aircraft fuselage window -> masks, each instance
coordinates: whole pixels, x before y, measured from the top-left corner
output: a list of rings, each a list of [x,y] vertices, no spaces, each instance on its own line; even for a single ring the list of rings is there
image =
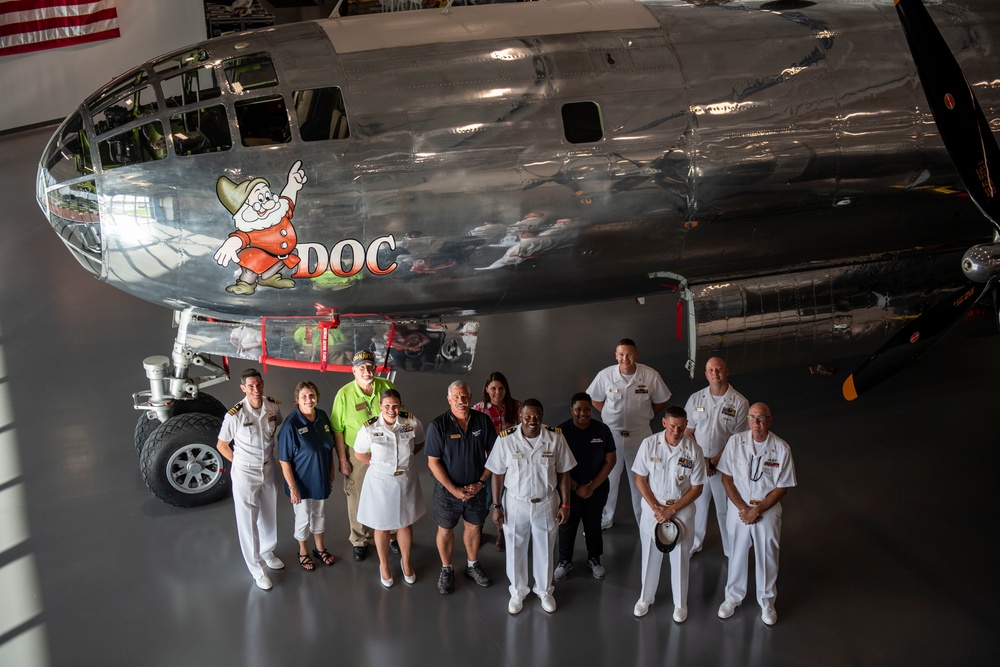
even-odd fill
[[[170,121],[171,135],[175,153],[180,156],[185,156],[229,150],[233,146],[225,107],[220,104],[172,115]]]
[[[277,76],[269,55],[265,53],[258,53],[225,60],[222,65],[228,81],[234,93],[239,94],[261,88],[274,86],[278,84]]]
[[[106,106],[92,116],[95,132],[98,136],[143,116],[156,112],[158,108],[154,89],[147,85],[135,90],[122,91],[117,100]]]
[[[335,140],[347,138],[350,134],[344,101],[341,91],[338,87],[329,87],[296,91],[293,95],[293,102],[302,140],[309,141]]]
[[[247,147],[264,146],[290,142],[291,135],[288,115],[283,97],[278,95],[235,102],[235,107],[242,145]]]
[[[221,95],[214,68],[204,67],[184,72],[179,75],[161,81],[161,87],[167,108],[186,106],[217,98]]]
[[[154,121],[143,125],[138,126],[119,134],[101,141],[99,145],[102,167],[106,170],[165,158],[167,153],[165,135],[160,121]]]
[[[566,103],[562,108],[562,115],[565,136],[568,142],[576,144],[597,142],[603,138],[603,124],[599,105],[591,101]]]

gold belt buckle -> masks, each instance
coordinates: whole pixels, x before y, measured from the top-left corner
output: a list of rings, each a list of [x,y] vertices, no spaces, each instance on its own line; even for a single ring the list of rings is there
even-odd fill
[[[751,506],[755,506],[757,505],[762,501],[756,500],[750,500],[749,503]]]
[[[673,500],[666,500],[665,503],[666,506],[670,506],[674,504],[676,502]]]
[[[543,499],[539,498],[532,498],[531,497],[530,502],[534,504],[538,503]]]
[[[398,476],[403,475],[405,471],[401,470],[398,470],[393,473],[393,476]]]

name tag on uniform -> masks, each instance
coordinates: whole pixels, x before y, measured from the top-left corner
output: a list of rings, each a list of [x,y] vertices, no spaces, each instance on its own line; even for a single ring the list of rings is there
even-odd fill
[[[301,434],[305,434],[309,431],[308,427],[303,427],[298,429],[298,433]]]
[[[512,458],[517,459],[522,459],[523,457],[523,455],[519,452],[515,452],[512,454]]]
[[[452,439],[459,439],[461,438],[461,434],[451,434],[450,437]]]
[[[616,388],[612,388],[608,390],[608,393],[618,393],[618,389]]]
[[[366,403],[362,402],[355,405],[355,410],[358,411],[367,411],[367,407]]]
[[[697,412],[705,412],[705,408],[703,407],[696,407],[695,410]]]
[[[542,453],[542,457],[545,458],[552,458],[553,456],[553,452],[551,451],[543,451]]]
[[[603,438],[597,437],[593,438],[592,437],[591,444],[604,444],[604,442]]]
[[[661,462],[661,458],[657,457],[653,457],[649,459],[652,462],[657,463]]]

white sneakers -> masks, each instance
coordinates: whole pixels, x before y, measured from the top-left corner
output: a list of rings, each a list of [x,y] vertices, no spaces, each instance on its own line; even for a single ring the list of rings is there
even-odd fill
[[[516,596],[512,596],[508,604],[508,612],[512,615],[516,615],[522,610],[523,606],[523,602],[522,598]]]
[[[768,604],[768,606],[762,608],[761,618],[764,623],[769,626],[774,625],[777,619],[776,612],[772,605]]]
[[[730,601],[726,600],[720,606],[718,612],[718,617],[722,619],[726,619],[732,617],[738,604],[731,603]]]
[[[641,600],[639,600],[635,605],[633,611],[634,616],[638,618],[645,616],[648,612],[649,608],[649,604]]]
[[[284,569],[285,566],[282,560],[281,560],[272,553],[269,555],[263,558],[268,568],[275,570],[279,570]]]
[[[682,623],[687,619],[688,613],[686,607],[675,607],[672,618],[677,623]]]
[[[549,595],[544,595],[541,599],[541,605],[543,610],[548,613],[553,613],[556,609],[556,603],[553,596]]]
[[[272,582],[268,575],[262,574],[260,577],[255,579],[255,583],[257,587],[263,590],[270,590],[272,587]]]

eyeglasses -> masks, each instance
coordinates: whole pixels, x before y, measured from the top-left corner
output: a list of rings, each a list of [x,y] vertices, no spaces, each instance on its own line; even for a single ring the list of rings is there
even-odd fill
[[[770,416],[762,415],[748,415],[748,420],[752,422],[763,422],[771,419]]]

